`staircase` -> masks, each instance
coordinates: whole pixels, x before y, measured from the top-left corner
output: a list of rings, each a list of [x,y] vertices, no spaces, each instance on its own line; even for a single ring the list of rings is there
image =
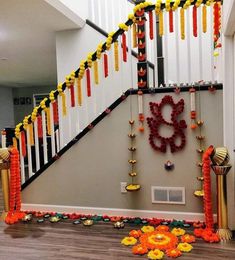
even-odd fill
[[[193,85],[201,89],[213,86],[221,88],[219,70],[221,61],[217,57],[222,51],[215,46],[219,44],[219,38],[215,43],[213,28],[214,22],[213,11],[220,1],[194,1],[188,6],[188,1],[175,1],[175,3],[157,1],[157,5],[146,2],[136,5],[134,13],[129,15],[128,19],[125,23],[121,23],[116,31],[107,35],[107,39],[96,47],[98,48],[87,55],[78,68],[70,73],[62,84],[58,84],[57,88],[37,107],[22,122],[17,125],[12,137],[7,135],[7,139],[11,139],[11,144],[18,147],[20,152],[21,175],[22,187],[24,189],[69,149],[91,130],[104,118],[130,95],[137,94],[138,90],[144,93],[160,93],[173,92],[176,87],[188,90],[189,86]],[[206,7],[207,30],[204,29],[205,24],[203,14],[206,2],[210,2],[211,5]],[[83,30],[94,30],[94,23],[87,21],[87,25]],[[195,11],[197,19],[195,26]],[[182,40],[184,34],[186,40]]]

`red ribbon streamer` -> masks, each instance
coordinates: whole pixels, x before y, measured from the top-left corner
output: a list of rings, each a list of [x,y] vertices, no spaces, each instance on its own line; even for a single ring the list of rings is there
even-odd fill
[[[105,78],[108,77],[108,57],[106,53],[104,55],[104,72]]]
[[[58,112],[58,105],[57,101],[56,101],[52,103],[53,108],[53,112],[54,124],[58,125],[59,121]]]
[[[216,2],[214,5],[214,35],[217,36],[219,35],[220,23],[220,5]]]
[[[169,12],[169,31],[170,33],[174,32],[173,19],[173,12],[171,9]]]
[[[197,37],[197,7],[195,6],[193,6],[193,36],[196,37]]]
[[[26,142],[25,131],[22,131],[21,134],[21,138],[22,148],[21,152],[24,158],[26,155]]]
[[[87,87],[87,96],[90,97],[91,95],[91,84],[90,73],[90,69],[88,69],[90,68],[86,69],[86,73]]]
[[[126,40],[126,36],[124,32],[122,35],[122,45],[123,57],[123,61],[126,62],[127,62],[127,49]]]
[[[149,14],[149,36],[152,41],[154,37],[153,34],[153,14],[151,10],[148,14]]]
[[[73,84],[70,88],[71,102],[71,107],[75,107],[75,97],[74,86]]]
[[[42,118],[40,114],[37,118],[38,132],[38,138],[43,138],[42,122]]]

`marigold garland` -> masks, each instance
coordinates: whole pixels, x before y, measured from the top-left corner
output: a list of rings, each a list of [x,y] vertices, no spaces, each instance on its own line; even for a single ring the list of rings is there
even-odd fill
[[[129,232],[129,236],[131,237],[138,238],[143,234],[141,230],[132,230]]]
[[[197,37],[197,7],[195,6],[193,6],[193,36],[196,37]]]
[[[97,86],[99,84],[99,80],[98,65],[98,61],[96,61],[98,60],[94,61],[94,81]]]
[[[207,31],[207,6],[205,5],[203,5],[202,10],[202,29],[203,33],[206,33]]]
[[[141,229],[142,232],[145,233],[153,232],[155,229],[153,226],[143,226]]]
[[[164,26],[163,17],[163,13],[161,10],[159,13],[159,36],[162,37],[164,33]]]
[[[122,54],[123,58],[123,61],[126,62],[127,62],[127,46],[126,39],[126,35],[124,32],[122,35],[122,52],[123,56]]]
[[[105,78],[108,77],[108,56],[105,52],[103,58],[104,56],[104,74]]]
[[[87,96],[90,97],[91,95],[91,84],[90,73],[90,69],[88,69],[90,68],[86,69],[86,76],[87,90]]]
[[[114,43],[114,63],[115,71],[119,71],[119,46],[117,41],[115,42]]]
[[[172,33],[174,32],[173,19],[173,13],[172,8],[169,12],[169,32]]]
[[[25,131],[22,131],[21,134],[21,147],[22,145],[21,153],[23,157],[25,157],[27,153],[26,148],[26,140]]]
[[[78,78],[77,81],[77,90],[78,104],[80,107],[82,104],[82,92],[81,83],[81,79]]]
[[[149,18],[149,34],[150,40],[153,40],[154,36],[153,35],[153,12],[151,11],[148,12]]]
[[[195,236],[187,234],[186,234],[182,236],[181,235],[181,240],[184,244],[184,242],[187,243],[194,243],[196,241]]]

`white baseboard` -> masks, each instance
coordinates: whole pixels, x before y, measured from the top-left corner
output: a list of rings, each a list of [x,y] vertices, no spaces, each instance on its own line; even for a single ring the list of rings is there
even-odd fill
[[[204,213],[186,212],[163,211],[143,210],[122,209],[116,208],[105,208],[91,207],[69,206],[57,205],[35,204],[22,204],[22,210],[33,211],[51,212],[66,213],[70,213],[98,215],[119,216],[131,217],[150,218],[155,218],[171,220],[174,219],[178,220],[197,221],[204,221]],[[217,215],[214,215],[214,219],[216,220]]]

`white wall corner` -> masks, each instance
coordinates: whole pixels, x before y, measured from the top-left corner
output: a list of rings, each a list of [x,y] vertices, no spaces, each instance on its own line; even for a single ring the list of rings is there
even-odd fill
[[[74,23],[75,27],[70,29],[81,28],[85,25],[86,14],[81,16],[79,12],[77,12],[77,7],[76,9],[66,3],[66,1],[62,0],[57,1],[53,0],[43,0],[46,2],[62,14]]]
[[[232,36],[235,32],[235,0],[225,0],[227,1],[223,1],[223,24],[222,22],[223,27],[223,31],[224,35],[228,36]]]

